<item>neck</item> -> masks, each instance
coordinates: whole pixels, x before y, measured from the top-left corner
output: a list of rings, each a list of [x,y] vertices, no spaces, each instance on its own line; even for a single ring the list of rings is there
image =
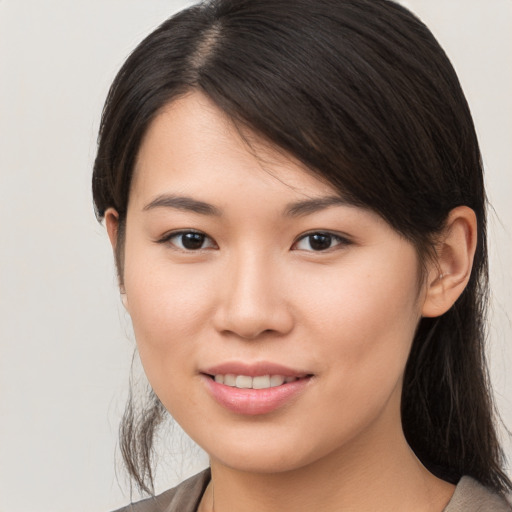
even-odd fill
[[[436,478],[423,467],[407,444],[401,429],[392,436],[370,442],[367,436],[310,464],[289,471],[278,473],[261,473],[239,470],[225,465],[216,459],[211,459],[212,481],[204,497],[200,511],[229,512],[280,512],[285,509],[300,512],[315,510],[330,512],[371,510],[376,511],[398,511],[407,510],[439,512],[444,508],[453,493],[454,487]],[[370,446],[371,450],[364,448]]]

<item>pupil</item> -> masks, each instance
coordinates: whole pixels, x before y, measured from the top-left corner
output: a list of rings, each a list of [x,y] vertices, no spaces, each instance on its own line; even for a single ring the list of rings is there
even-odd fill
[[[313,250],[323,250],[327,249],[331,246],[332,236],[325,234],[315,234],[310,236],[310,245]]]
[[[205,235],[198,233],[186,233],[182,235],[182,242],[183,246],[187,249],[199,249],[203,246]]]

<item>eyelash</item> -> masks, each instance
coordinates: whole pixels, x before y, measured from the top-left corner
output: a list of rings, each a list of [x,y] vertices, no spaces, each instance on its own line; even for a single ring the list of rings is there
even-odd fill
[[[202,232],[195,230],[190,229],[186,230],[183,230],[171,232],[166,234],[161,238],[156,243],[165,244],[167,243],[173,246],[178,250],[185,252],[197,252],[201,250],[205,250],[217,247],[215,243],[209,236]],[[176,246],[176,244],[172,242],[173,239],[184,236],[189,234],[204,237],[203,242],[204,244],[204,240],[208,240],[212,243],[213,247],[208,247],[206,248],[200,247],[196,249],[191,249],[189,248]]]
[[[304,250],[308,252],[322,253],[329,252],[334,249],[338,247],[345,247],[353,243],[347,238],[341,235],[327,231],[312,231],[302,235],[293,243],[292,248],[296,246],[301,242],[315,236],[319,236],[328,237],[332,241],[338,242],[336,244],[325,249],[318,250],[296,249],[299,250]],[[311,248],[311,239],[309,244]]]
[[[327,231],[312,231],[302,235],[293,242],[292,249],[297,250],[302,250],[307,252],[322,253],[329,252],[339,246],[345,247],[352,244],[350,240],[343,236]],[[218,248],[215,242],[207,235],[200,231],[189,229],[167,233],[161,238],[156,241],[160,244],[170,244],[176,249],[185,252],[196,252]],[[201,246],[194,249],[185,247],[182,238],[181,247],[171,241],[174,239],[185,235],[196,235],[203,238],[196,241],[201,241]],[[315,250],[312,246],[311,241],[311,237],[326,237],[330,243],[335,242],[335,245],[331,245],[324,249]],[[299,243],[310,238],[309,245],[312,249],[295,249]],[[201,247],[207,239],[211,245],[208,247]],[[194,241],[192,237],[189,241]]]

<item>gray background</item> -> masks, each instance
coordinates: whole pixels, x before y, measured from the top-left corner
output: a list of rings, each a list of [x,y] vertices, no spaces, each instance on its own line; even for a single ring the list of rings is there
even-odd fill
[[[116,430],[124,402],[134,340],[116,289],[111,252],[104,229],[94,221],[90,190],[90,175],[101,108],[111,79],[131,49],[151,30],[174,11],[190,2],[165,0],[0,0],[0,512],[30,512],[109,511],[130,499],[125,477],[116,466]],[[508,427],[512,427],[512,358],[510,313],[512,304],[512,181],[510,167],[512,160],[512,2],[508,0],[409,0],[404,3],[426,21],[445,48],[457,69],[474,115],[486,167],[489,196],[494,206],[490,231],[493,301],[489,356],[499,409]],[[205,455],[193,449],[177,430],[168,463],[158,476],[158,489],[167,487],[206,464]],[[512,456],[512,444],[507,440],[507,453]]]

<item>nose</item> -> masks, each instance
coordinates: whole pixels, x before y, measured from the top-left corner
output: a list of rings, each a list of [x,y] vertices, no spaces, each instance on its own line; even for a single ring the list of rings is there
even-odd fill
[[[283,281],[282,274],[268,257],[253,255],[237,258],[227,263],[219,293],[220,300],[214,316],[214,326],[220,332],[234,334],[244,339],[252,340],[265,335],[284,335],[292,330],[294,321],[290,305],[286,299],[285,287]]]

